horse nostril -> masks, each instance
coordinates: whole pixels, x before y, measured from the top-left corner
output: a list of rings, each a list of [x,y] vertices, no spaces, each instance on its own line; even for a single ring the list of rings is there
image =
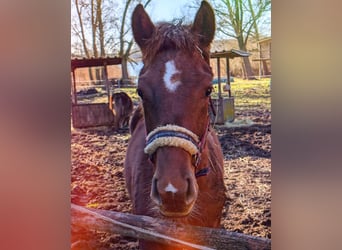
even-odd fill
[[[157,188],[157,180],[158,182],[157,178],[153,177],[152,181],[151,190],[150,196],[153,201],[158,205],[161,205],[161,198]]]
[[[187,180],[188,187],[186,195],[186,204],[188,205],[192,203],[196,200],[197,196],[197,190],[196,190],[194,182],[189,178]]]

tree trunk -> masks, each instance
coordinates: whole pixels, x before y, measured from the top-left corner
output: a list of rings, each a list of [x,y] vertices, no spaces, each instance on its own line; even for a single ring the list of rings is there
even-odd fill
[[[126,58],[125,54],[122,58],[121,66],[122,72],[122,79],[129,79],[128,68],[127,56]]]
[[[97,1],[95,5],[95,0],[91,0],[91,17],[92,35],[92,41],[93,53],[93,57],[98,58],[98,52],[96,43],[97,23],[98,23],[97,8],[98,8],[97,3]],[[95,84],[98,84],[100,77],[99,69],[95,69]]]
[[[94,230],[122,235],[161,243],[178,247],[183,247],[183,249],[229,249],[233,250],[250,249],[258,250],[259,249],[267,250],[271,249],[271,240],[265,238],[257,237],[229,231],[222,229],[199,227],[172,222],[150,217],[127,214],[110,211],[86,208],[73,204],[71,206],[71,225],[74,232],[78,232],[77,228],[82,228],[88,230]]]
[[[100,55],[101,57],[105,57],[106,52],[105,54],[104,31],[104,27],[102,17],[102,1],[104,0],[97,0],[97,24],[99,32],[99,36],[100,50]]]
[[[96,8],[95,7],[94,0],[92,0],[91,3],[91,15],[92,33],[92,39],[93,51],[93,55],[96,59],[98,57],[98,53],[97,49],[96,40],[97,22]]]
[[[125,5],[123,13],[121,26],[120,31],[120,45],[119,56],[120,56],[122,60],[121,64],[122,74],[122,79],[128,79],[129,76],[128,75],[127,62],[128,56],[125,56],[129,54],[130,47],[125,51],[124,45],[125,43],[125,22],[129,6],[130,6],[131,0],[127,0],[126,4]]]
[[[255,80],[256,78],[254,76],[251,65],[250,61],[248,57],[243,57],[243,61],[245,70],[245,78],[249,80]]]
[[[254,76],[249,58],[250,57],[243,57],[244,71],[244,78],[249,80],[256,79]],[[238,41],[239,49],[245,51],[247,51],[246,44],[244,41],[243,37],[238,37],[237,39]]]

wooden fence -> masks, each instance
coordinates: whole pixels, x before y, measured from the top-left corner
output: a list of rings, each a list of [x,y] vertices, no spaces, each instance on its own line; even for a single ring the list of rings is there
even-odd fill
[[[81,128],[99,126],[105,125],[109,126],[114,124],[114,116],[107,103],[90,103],[88,104],[73,104],[72,107],[72,117],[73,127],[77,128]]]
[[[182,247],[188,249],[200,249],[204,250],[215,249],[246,250],[271,250],[271,240],[264,238],[252,236],[220,229],[207,228],[181,224],[150,217],[122,213],[111,211],[86,208],[73,204],[71,206],[71,223],[72,227],[80,227],[87,230],[94,230],[122,235],[161,243],[178,247]],[[189,241],[189,235],[191,239]]]

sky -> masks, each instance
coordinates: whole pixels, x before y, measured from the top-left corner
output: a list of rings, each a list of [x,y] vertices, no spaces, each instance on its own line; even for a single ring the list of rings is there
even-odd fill
[[[152,1],[146,9],[150,16],[153,22],[165,21],[169,21],[174,19],[177,18],[181,18],[185,15],[187,10],[185,7],[186,4],[189,4],[190,0],[160,0],[156,1]],[[194,14],[190,16],[193,16],[194,19]]]

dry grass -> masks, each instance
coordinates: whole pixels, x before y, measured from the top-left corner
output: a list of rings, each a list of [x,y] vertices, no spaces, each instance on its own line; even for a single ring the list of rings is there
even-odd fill
[[[240,78],[234,78],[234,80],[231,84],[231,92],[235,99],[235,106],[237,110],[244,110],[255,107],[256,108],[262,108],[271,109],[271,99],[270,97],[271,93],[270,82],[270,78],[263,78],[259,80],[244,80]],[[227,97],[228,93],[223,90],[224,84],[221,84],[221,92],[223,97]],[[216,83],[214,86],[215,90],[213,94],[214,97],[217,97],[218,91],[218,86]]]

